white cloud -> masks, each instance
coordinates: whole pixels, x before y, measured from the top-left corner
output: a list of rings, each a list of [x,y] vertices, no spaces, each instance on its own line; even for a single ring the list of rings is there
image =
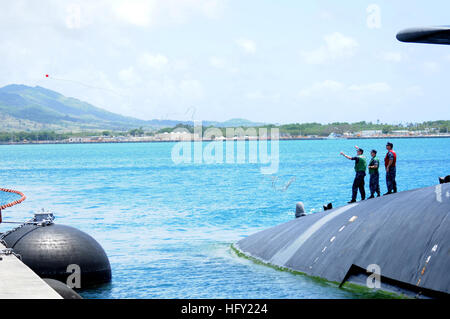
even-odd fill
[[[190,66],[190,62],[184,58],[175,58],[177,59],[173,59],[170,63],[173,70],[182,71],[188,70]]]
[[[254,100],[257,99],[263,99],[264,97],[264,96],[260,91],[256,91],[254,92],[249,92],[245,94],[245,97],[248,99]]]
[[[346,85],[341,82],[330,80],[326,80],[322,82],[317,82],[310,86],[302,89],[299,93],[300,97],[317,97],[340,94],[340,93],[351,94],[349,93],[371,94],[382,93],[390,91],[391,87],[386,83],[382,82],[365,84],[358,85],[354,84],[350,85]]]
[[[354,56],[358,47],[358,42],[354,39],[350,37],[345,36],[338,32],[334,32],[334,33],[324,36],[325,44],[319,48],[311,51],[302,51],[301,55],[307,64],[320,64],[332,61],[337,59],[346,58]]]
[[[423,91],[422,87],[418,86],[419,85],[415,85],[407,88],[405,90],[406,95],[411,96],[422,96],[424,95],[424,91]]]
[[[202,85],[199,81],[195,80],[182,80],[180,84],[180,88],[182,96],[187,98],[196,100],[201,99],[204,97],[204,90]]]
[[[379,55],[379,57],[383,60],[389,62],[400,62],[403,60],[403,56],[401,52],[384,52]]]
[[[169,59],[165,56],[161,54],[152,55],[152,54],[147,53],[143,53],[139,58],[139,63],[144,66],[154,69],[161,69],[166,66],[169,62]]]
[[[133,66],[128,67],[128,68],[120,70],[118,74],[119,79],[125,84],[125,85],[130,86],[138,84],[141,80],[140,76],[137,74]]]
[[[224,9],[225,3],[225,1],[217,0],[208,0],[204,1],[201,1],[202,9],[203,12],[207,17],[212,18],[217,18],[221,13]]]
[[[174,21],[180,22],[184,22],[191,16],[197,14],[202,15],[208,18],[213,19],[219,17],[224,7],[224,0],[166,0],[160,1],[161,7],[161,11],[165,11],[168,17]]]
[[[251,54],[255,54],[256,52],[256,44],[254,41],[247,39],[243,38],[239,38],[241,39],[236,40],[236,44],[241,47],[244,51],[246,53]]]
[[[213,56],[209,58],[208,62],[211,67],[218,69],[223,70],[232,74],[238,73],[239,72],[239,68],[233,65],[230,62],[223,58],[215,56]]]
[[[337,92],[342,90],[346,86],[340,82],[335,81],[331,80],[326,80],[322,82],[317,82],[312,85],[312,86],[300,90],[299,95],[302,97],[306,97],[314,95],[318,93],[321,94],[325,92]]]
[[[66,10],[67,12],[66,22],[66,26],[70,29],[79,29],[81,26],[81,7],[77,4],[70,4],[72,5],[67,6]]]
[[[157,24],[178,23],[184,23],[194,16],[200,15],[211,19],[216,18],[220,15],[224,7],[224,0],[166,0],[162,1],[154,0],[116,0],[113,4],[113,10],[118,18],[126,22],[137,26],[146,27]]]
[[[156,8],[156,1],[152,0],[129,0],[125,1],[120,1],[115,3],[113,9],[118,18],[131,24],[139,26],[149,26],[151,22],[151,17],[155,14]]]
[[[378,82],[380,83],[373,83],[361,85],[349,85],[348,90],[357,92],[370,93],[370,94],[375,93],[380,93],[390,91],[391,89],[389,85],[383,82]]]
[[[423,68],[425,72],[432,73],[438,72],[439,70],[439,64],[435,62],[430,61],[423,63]]]
[[[319,13],[319,17],[324,20],[330,20],[334,18],[334,14],[332,12],[328,11],[322,11]]]
[[[225,67],[226,63],[224,59],[217,57],[214,56],[209,58],[209,64],[214,67],[217,68],[221,69]]]
[[[259,91],[253,91],[245,94],[245,98],[249,99],[250,100],[256,100],[269,99],[276,100],[280,98],[280,94],[274,93],[275,94],[270,94]]]

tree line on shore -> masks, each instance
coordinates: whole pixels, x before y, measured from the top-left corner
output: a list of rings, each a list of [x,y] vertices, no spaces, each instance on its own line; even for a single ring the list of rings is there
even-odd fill
[[[428,131],[432,133],[448,133],[450,126],[450,121],[442,120],[440,121],[431,121],[419,123],[410,123],[401,125],[373,123],[364,121],[353,123],[339,122],[326,124],[316,123],[298,123],[279,125],[273,125],[273,124],[255,127],[257,133],[259,128],[264,128],[268,129],[275,128],[279,128],[280,134],[294,136],[306,136],[310,135],[323,136],[327,136],[332,133],[341,134],[348,132],[357,132],[369,130],[378,130],[385,134],[391,133],[396,130],[423,131]],[[106,137],[115,136],[150,136],[161,133],[169,133],[181,129],[187,130],[188,132],[193,133],[195,128],[191,125],[185,124],[179,124],[173,127],[168,127],[153,131],[144,131],[142,127],[133,129],[128,131],[95,131],[73,132],[37,131],[0,132],[0,142],[50,141],[60,141],[70,138],[100,136]],[[226,137],[226,128],[219,128],[222,132]],[[204,131],[211,126],[202,128]]]
[[[397,130],[420,131],[428,131],[432,133],[448,133],[450,126],[450,121],[443,121],[431,121],[419,123],[409,123],[402,125],[373,123],[363,121],[354,123],[338,122],[326,124],[316,123],[298,123],[279,125],[272,124],[268,125],[254,127],[258,133],[258,128],[264,128],[269,129],[274,128],[278,128],[281,134],[293,136],[309,136],[313,135],[320,136],[329,136],[331,133],[342,134],[349,132],[353,133],[362,131],[375,130],[381,131],[385,135]],[[184,129],[193,134],[195,128],[191,125],[183,124],[179,124],[174,127],[161,129],[156,133],[169,133],[179,129]],[[217,129],[221,129],[223,136],[226,136],[226,128],[221,127]],[[205,130],[213,126],[203,127],[203,130]]]

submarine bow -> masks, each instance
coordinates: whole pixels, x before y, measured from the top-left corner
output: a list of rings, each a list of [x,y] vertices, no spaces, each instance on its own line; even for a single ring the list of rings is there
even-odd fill
[[[367,276],[366,269],[371,265],[378,265],[380,272],[382,289],[409,294],[429,296],[447,296],[450,292],[450,277],[448,273],[450,266],[450,184],[441,184],[436,186],[407,191],[356,203],[319,213],[307,215],[260,232],[241,240],[233,246],[243,254],[267,264],[340,283],[351,282],[365,286]]]

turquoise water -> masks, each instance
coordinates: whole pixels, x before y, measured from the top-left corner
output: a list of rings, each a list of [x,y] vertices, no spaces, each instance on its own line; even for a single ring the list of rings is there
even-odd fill
[[[25,193],[27,200],[20,205],[3,211],[4,220],[26,220],[32,216],[32,211],[45,208],[55,213],[57,223],[71,225],[90,234],[100,242],[109,256],[113,274],[112,284],[83,292],[83,296],[89,298],[348,298],[371,297],[338,288],[330,284],[318,283],[307,277],[281,272],[238,257],[230,249],[230,245],[248,235],[294,218],[295,202],[303,201],[308,212],[320,211],[323,203],[333,202],[335,207],[345,204],[351,198],[351,186],[354,176],[353,163],[338,154],[342,150],[350,155],[356,153],[352,145],[357,144],[368,152],[373,148],[377,148],[382,159],[385,153],[385,140],[325,140],[321,141],[280,141],[280,169],[273,177],[260,174],[260,164],[174,164],[171,159],[172,143],[41,145],[1,145],[1,187],[17,189]],[[437,184],[438,177],[449,173],[450,151],[450,139],[392,139],[398,155],[397,183],[399,191]],[[383,173],[381,175],[381,192],[386,191]],[[9,229],[11,225],[2,224],[0,232]]]
[[[21,197],[19,194],[13,193],[8,192],[0,191],[0,206],[2,206],[13,202],[20,199]]]

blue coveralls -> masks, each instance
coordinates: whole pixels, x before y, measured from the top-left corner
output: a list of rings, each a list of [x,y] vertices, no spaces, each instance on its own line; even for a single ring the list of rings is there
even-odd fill
[[[372,197],[376,192],[379,197],[380,195],[379,176],[379,170],[377,169],[369,169],[370,179],[369,184],[371,195]],[[369,166],[371,166],[378,165],[378,169],[379,167],[379,160],[374,157],[370,160]]]
[[[397,187],[395,177],[396,179],[396,166],[390,166],[389,170],[390,171],[386,172],[386,182],[387,188],[389,193],[393,192],[396,193],[397,191]],[[393,160],[394,159],[394,155],[390,152],[388,152],[387,156],[389,160]]]
[[[364,186],[365,184],[364,179],[366,175],[367,174],[363,171],[357,171],[355,177],[352,187],[352,201],[356,201],[358,188],[359,189],[361,196],[361,200],[364,200],[365,198],[365,191]]]

